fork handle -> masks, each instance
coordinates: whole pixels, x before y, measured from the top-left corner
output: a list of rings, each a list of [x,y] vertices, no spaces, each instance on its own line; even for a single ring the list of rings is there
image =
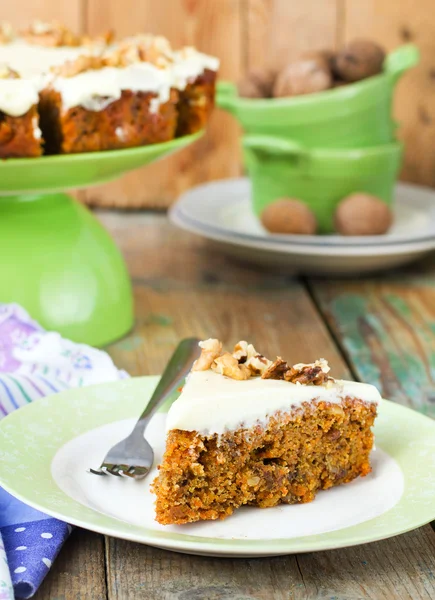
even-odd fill
[[[142,434],[151,417],[164,402],[170,394],[176,390],[183,381],[190,370],[194,361],[199,357],[200,351],[198,338],[185,338],[179,344],[173,354],[151,398],[139,419],[134,429],[133,433],[137,432]]]

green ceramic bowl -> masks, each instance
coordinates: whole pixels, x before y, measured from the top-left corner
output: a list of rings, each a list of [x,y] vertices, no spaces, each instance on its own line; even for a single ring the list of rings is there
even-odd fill
[[[81,204],[60,190],[96,185],[115,179],[124,173],[163,158],[197,140],[203,132],[163,143],[128,149],[34,158],[8,159],[0,161],[0,303],[17,302],[47,329],[55,330],[74,341],[101,346],[113,341],[126,333],[133,326],[133,302],[130,278],[120,252],[113,241],[97,219]]]
[[[294,142],[269,136],[255,135],[243,137],[245,162],[252,182],[252,200],[255,213],[260,216],[265,207],[278,198],[288,197],[300,199],[312,209],[317,219],[320,233],[333,233],[333,218],[336,207],[340,200],[353,192],[368,192],[390,204],[392,200],[394,185],[401,164],[402,146],[399,142],[370,148],[336,150],[334,149],[311,149]]]
[[[308,147],[335,148],[347,148],[368,147],[392,142],[395,136],[396,124],[391,117],[392,98],[395,85],[402,74],[419,62],[419,51],[414,45],[406,45],[389,54],[385,62],[384,73],[356,83],[314,94],[288,98],[266,99],[249,99],[239,97],[234,84],[224,81],[218,86],[217,105],[233,114],[240,123],[245,133],[254,134],[265,134],[297,141]]]

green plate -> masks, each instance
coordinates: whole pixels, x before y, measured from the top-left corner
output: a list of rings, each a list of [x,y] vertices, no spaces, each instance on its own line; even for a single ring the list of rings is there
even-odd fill
[[[7,159],[0,161],[0,196],[63,190],[74,188],[92,186],[116,179],[126,172],[138,168],[165,157],[197,140],[204,132],[200,132],[162,143],[126,149],[63,155],[47,156],[35,158]]]
[[[156,384],[157,377],[145,377],[69,391],[40,400],[11,414],[0,423],[0,483],[6,490],[30,505],[53,516],[94,531],[167,549],[196,554],[236,556],[264,556],[338,548],[380,540],[417,528],[435,518],[435,422],[405,407],[385,401],[381,405],[375,428],[377,450],[373,456],[374,474],[319,494],[313,503],[264,509],[251,508],[241,509],[225,521],[164,528],[154,523],[152,505],[148,489],[152,474],[141,483],[114,477],[97,477],[86,472],[112,443],[128,431]],[[159,453],[163,432],[164,410],[150,425],[147,435]],[[371,517],[366,505],[371,503],[379,515]],[[323,532],[312,531],[315,523],[322,523]],[[258,527],[258,522],[269,523],[269,528]],[[298,531],[312,532],[304,535],[294,535]]]

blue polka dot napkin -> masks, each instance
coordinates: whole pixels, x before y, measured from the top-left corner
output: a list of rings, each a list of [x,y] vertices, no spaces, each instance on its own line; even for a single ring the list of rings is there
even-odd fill
[[[76,344],[64,339],[57,333],[44,331],[19,305],[0,305],[0,418],[36,399],[70,388],[116,380],[127,377],[127,373],[117,370],[108,354],[82,344]],[[71,526],[27,506],[0,488],[0,600],[27,599],[34,594],[51,566],[71,530]]]

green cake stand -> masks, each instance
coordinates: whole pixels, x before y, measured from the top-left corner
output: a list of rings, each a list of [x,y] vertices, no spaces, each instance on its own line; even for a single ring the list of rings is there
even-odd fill
[[[0,303],[14,302],[21,305],[48,330],[54,330],[74,341],[101,347],[128,333],[133,323],[133,304],[131,282],[123,259],[111,237],[89,210],[63,191],[82,188],[114,180],[129,170],[143,166],[185,147],[200,137],[202,132],[164,143],[129,149],[70,155],[46,156],[38,158],[0,160]]]

